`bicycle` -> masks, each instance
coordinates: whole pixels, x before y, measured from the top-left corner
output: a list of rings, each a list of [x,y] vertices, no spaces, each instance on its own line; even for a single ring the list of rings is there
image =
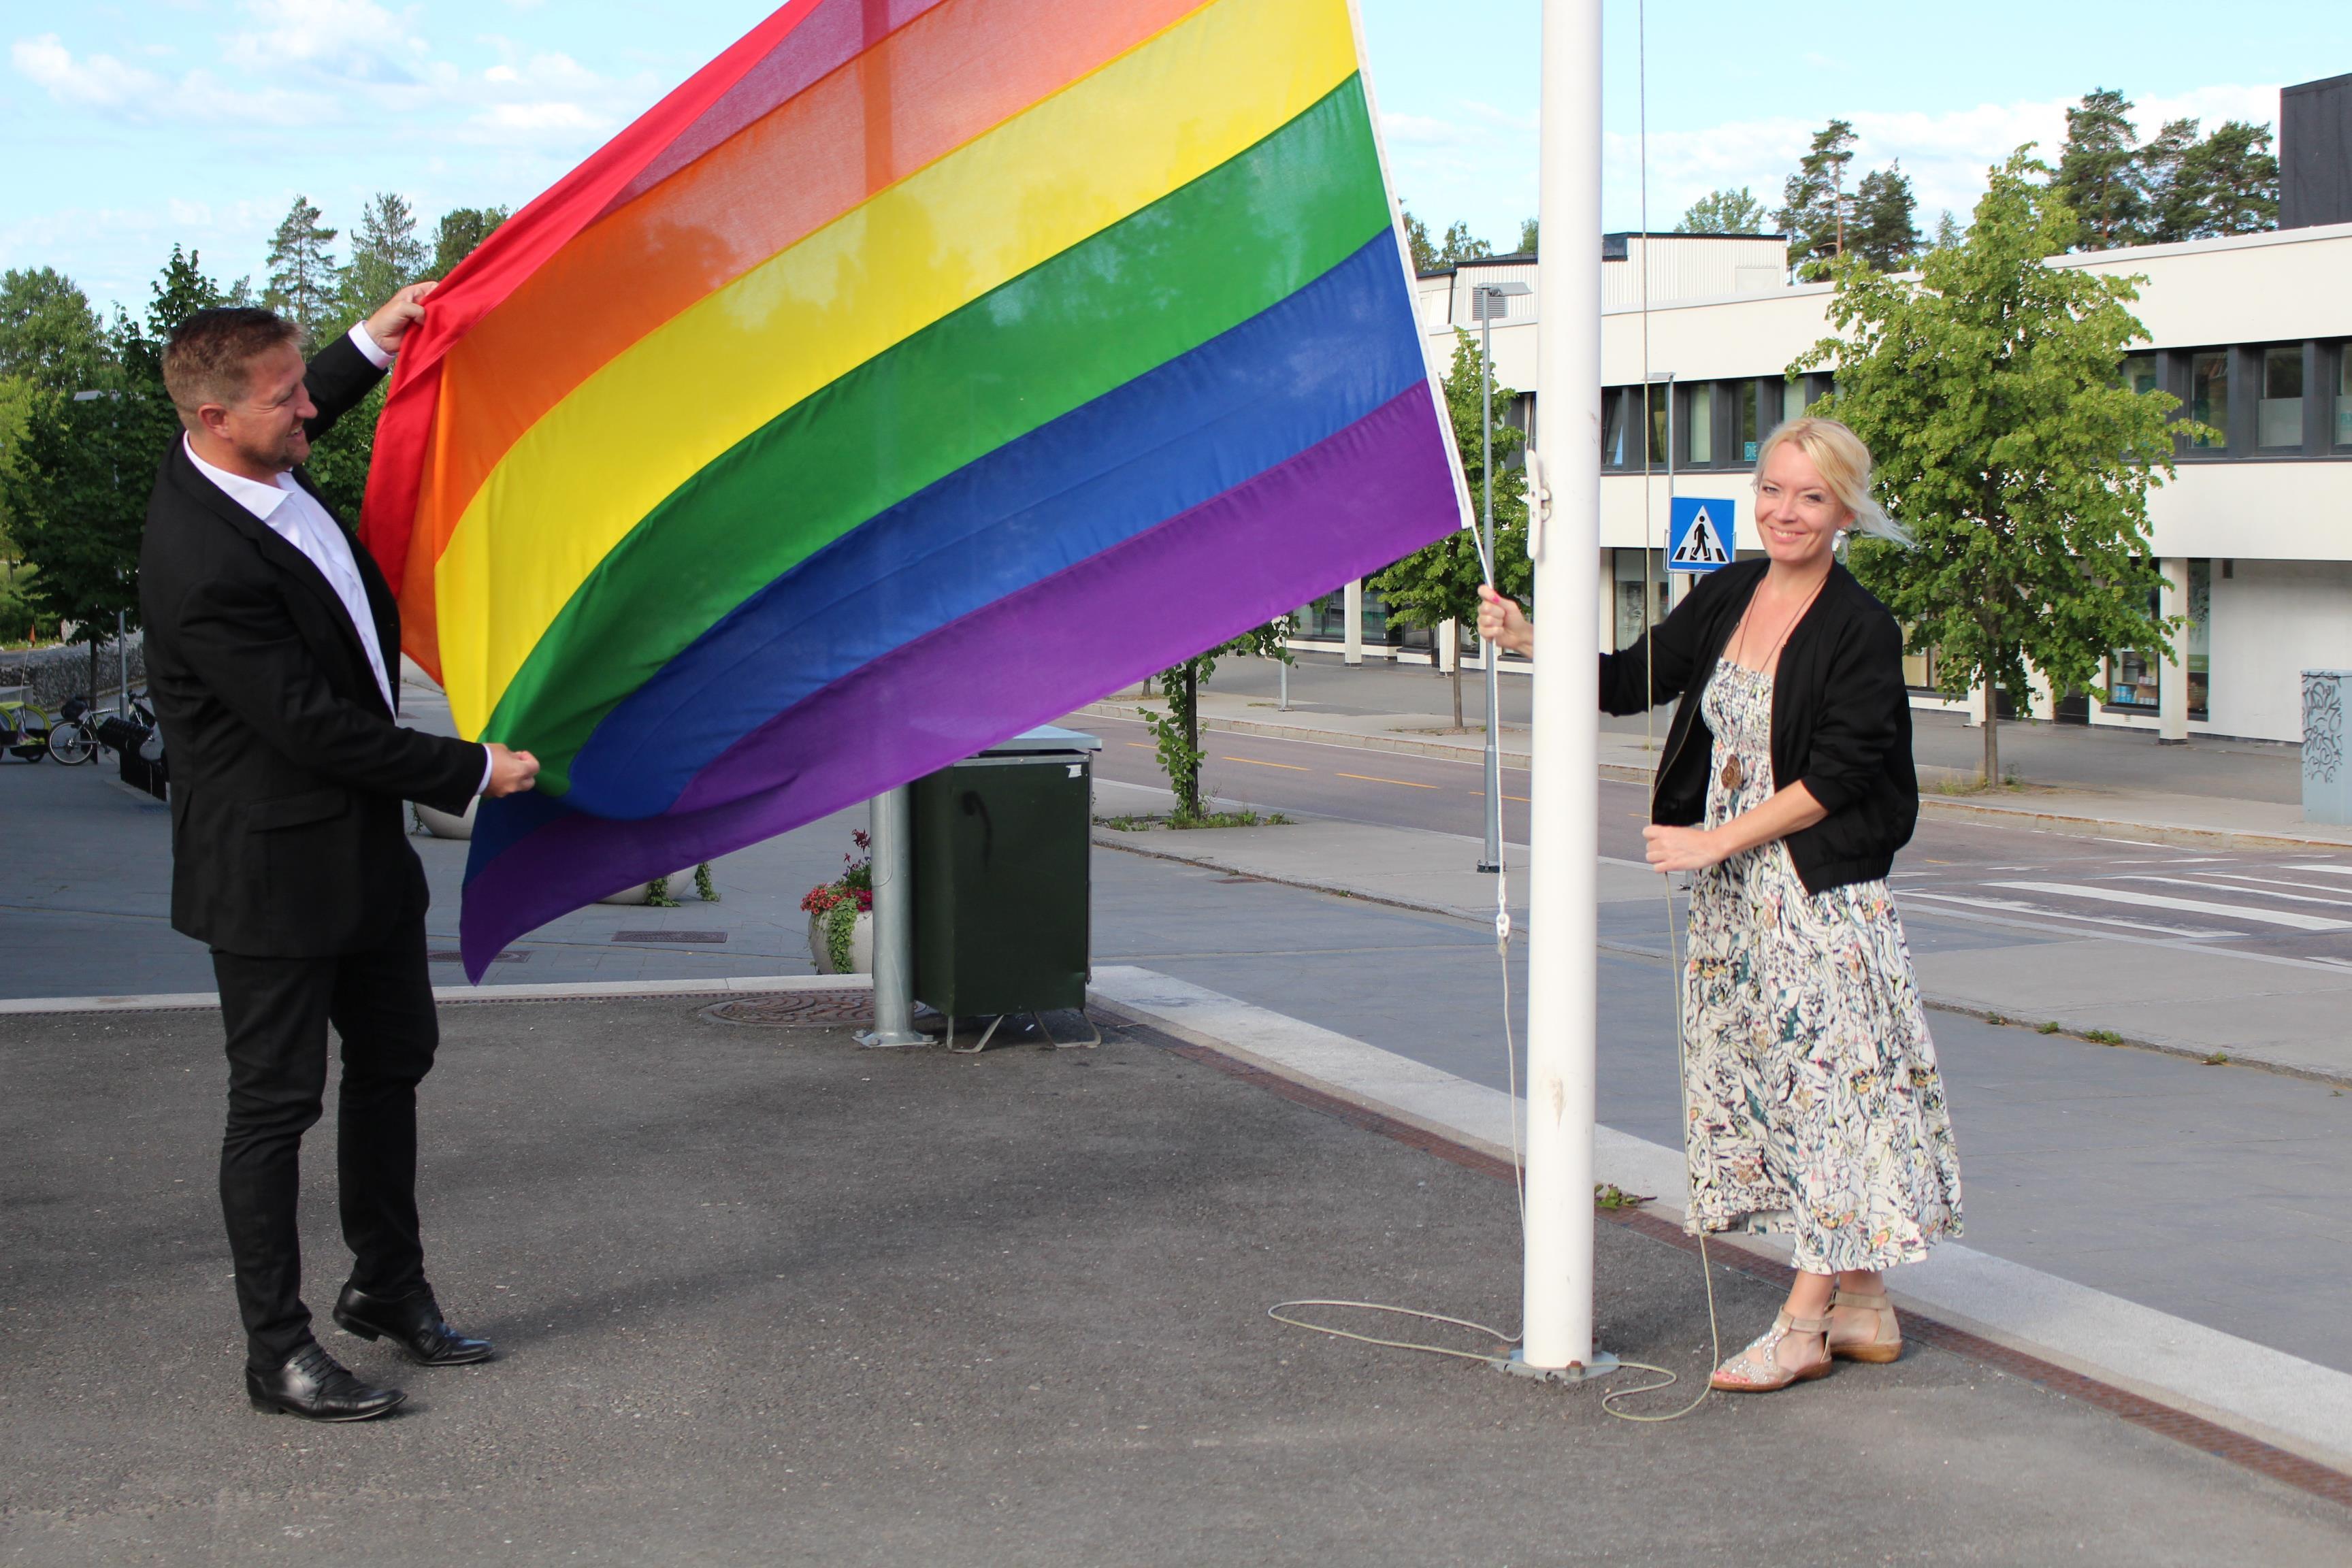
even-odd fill
[[[95,761],[99,746],[90,717],[91,706],[84,698],[75,697],[68,700],[47,734],[47,747],[49,756],[63,765],[70,766]]]

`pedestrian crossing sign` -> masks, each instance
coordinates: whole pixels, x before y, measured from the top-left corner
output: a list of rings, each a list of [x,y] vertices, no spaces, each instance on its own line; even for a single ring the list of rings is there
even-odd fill
[[[1680,497],[1672,499],[1670,516],[1670,547],[1666,564],[1669,572],[1708,573],[1731,563],[1736,547],[1736,503],[1727,500]]]

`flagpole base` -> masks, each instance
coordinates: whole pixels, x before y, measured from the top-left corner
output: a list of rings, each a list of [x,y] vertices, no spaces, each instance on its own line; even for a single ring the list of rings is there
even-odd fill
[[[1537,1367],[1525,1363],[1523,1350],[1514,1349],[1506,1362],[1499,1363],[1504,1370],[1515,1376],[1542,1381],[1571,1384],[1595,1380],[1613,1374],[1622,1369],[1620,1359],[1611,1352],[1594,1351],[1591,1363],[1559,1368]]]

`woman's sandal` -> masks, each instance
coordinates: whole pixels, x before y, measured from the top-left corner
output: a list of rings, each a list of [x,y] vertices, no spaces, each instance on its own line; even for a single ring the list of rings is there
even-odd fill
[[[1903,1343],[1896,1314],[1885,1292],[1864,1293],[1840,1289],[1833,1293],[1832,1307],[1874,1313],[1872,1332],[1865,1337],[1843,1339],[1832,1336],[1826,1341],[1831,1358],[1882,1364],[1895,1362],[1902,1353]]]
[[[1835,1364],[1825,1347],[1830,1321],[1826,1318],[1793,1318],[1785,1310],[1778,1313],[1772,1328],[1710,1375],[1711,1388],[1732,1392],[1773,1392],[1796,1383],[1828,1376]],[[1796,1370],[1780,1365],[1776,1354],[1779,1342],[1791,1332],[1823,1335],[1825,1350],[1820,1361]]]

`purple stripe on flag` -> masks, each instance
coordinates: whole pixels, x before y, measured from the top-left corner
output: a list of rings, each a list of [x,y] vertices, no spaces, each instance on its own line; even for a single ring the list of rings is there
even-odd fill
[[[1458,526],[1459,508],[1433,399],[1426,384],[1416,385],[1357,423],[1214,499],[875,659],[749,734],[698,774],[669,815],[627,822],[566,814],[516,843],[469,878],[460,921],[467,973],[476,980],[507,942],[599,897],[819,819],[1076,709],[1410,552]]]

